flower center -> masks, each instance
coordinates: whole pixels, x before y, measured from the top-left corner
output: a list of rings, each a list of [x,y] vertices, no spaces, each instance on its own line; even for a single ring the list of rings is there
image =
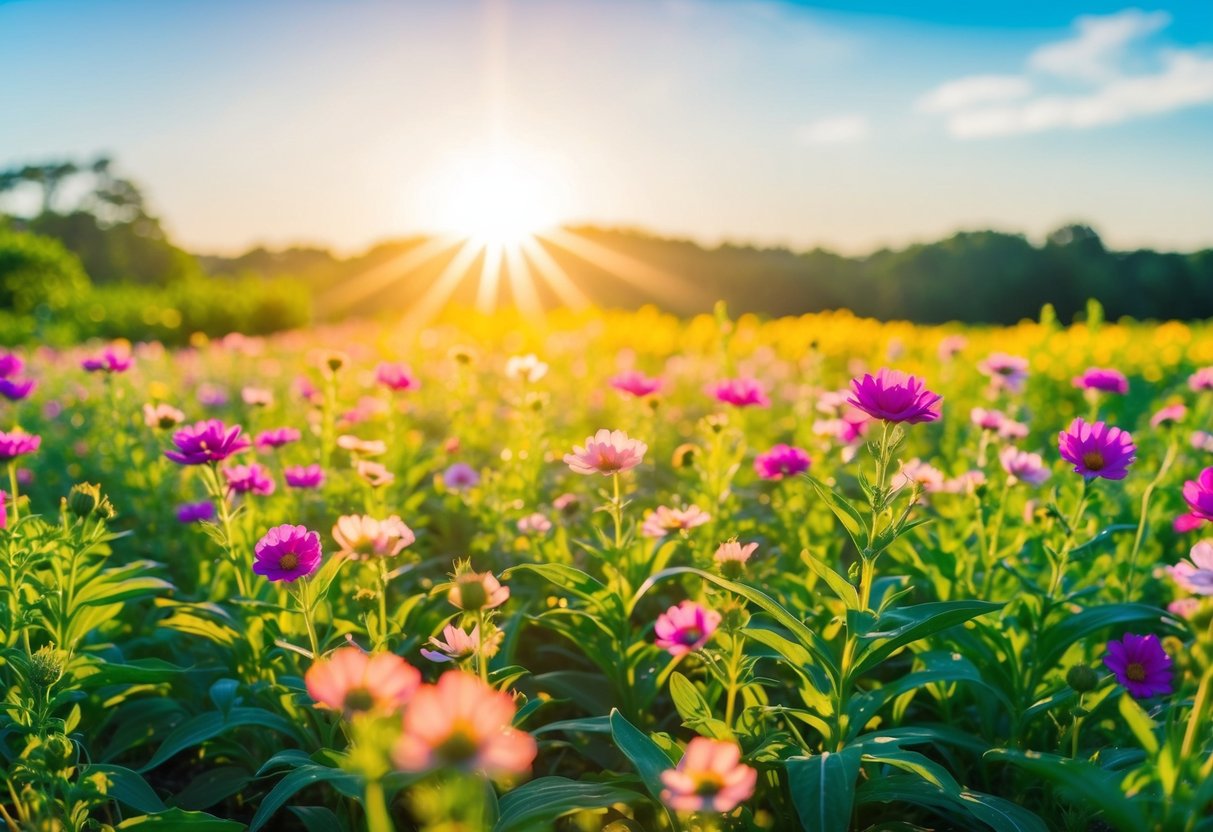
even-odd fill
[[[1105,461],[1102,453],[1095,450],[1085,452],[1082,458],[1084,467],[1092,471],[1098,471],[1103,469],[1105,465]]]
[[[692,775],[695,785],[694,791],[697,796],[706,797],[711,797],[716,795],[724,785],[722,776],[713,771],[704,771]]]
[[[479,746],[475,738],[475,731],[465,720],[457,720],[452,726],[452,730],[448,735],[435,749],[436,756],[445,762],[457,764],[467,762],[476,756]]]
[[[297,554],[292,552],[287,552],[280,557],[279,566],[281,569],[290,570],[294,569],[298,567],[299,561]]]
[[[1146,676],[1146,672],[1144,666],[1139,662],[1132,662],[1126,668],[1125,675],[1130,681],[1137,682],[1141,682],[1145,680]]]
[[[343,702],[345,710],[352,712],[370,710],[374,704],[374,699],[370,692],[364,687],[355,687],[346,692]]]
[[[696,627],[687,627],[680,633],[679,638],[680,642],[685,645],[692,645],[698,642],[703,636],[702,630]]]

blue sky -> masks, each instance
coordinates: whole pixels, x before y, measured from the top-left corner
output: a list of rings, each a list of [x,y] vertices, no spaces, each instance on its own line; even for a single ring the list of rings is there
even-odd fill
[[[457,227],[466,204],[481,198],[463,174],[491,156],[515,174],[522,202],[541,204],[543,219],[627,225],[714,242],[724,239],[858,252],[987,225],[1039,236],[1067,220],[1090,221],[1112,245],[1193,249],[1213,241],[1213,2],[1133,6],[1125,3],[733,2],[726,0],[482,0],[478,2],[239,2],[46,0],[0,4],[0,163],[109,152],[147,191],[172,233],[197,250],[234,251],[253,243],[325,242],[350,251],[386,235]]]

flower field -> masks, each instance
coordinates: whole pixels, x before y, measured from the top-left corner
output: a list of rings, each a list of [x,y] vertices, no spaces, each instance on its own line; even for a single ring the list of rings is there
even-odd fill
[[[1106,322],[1093,306],[1085,323],[1065,328],[1049,317],[1002,330],[884,324],[839,313],[766,321],[717,314],[683,321],[653,311],[559,313],[531,324],[508,316],[449,318],[416,332],[364,324],[262,338],[197,339],[185,349],[118,343],[0,355],[0,457],[7,465],[0,563],[0,818],[13,830],[155,829],[458,830],[889,830],[1185,830],[1213,830],[1213,540],[1201,541],[1213,511],[1213,326]]]

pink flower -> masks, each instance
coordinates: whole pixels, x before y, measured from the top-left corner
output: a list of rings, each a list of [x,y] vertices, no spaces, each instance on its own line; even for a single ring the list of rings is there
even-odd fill
[[[319,567],[322,556],[322,552],[319,535],[301,525],[284,524],[270,529],[255,545],[253,570],[255,574],[266,576],[267,580],[292,582],[313,572]]]
[[[770,406],[770,400],[762,383],[756,379],[745,377],[730,379],[724,379],[710,386],[707,392],[720,402],[738,407],[744,407],[753,406],[765,408]]]
[[[661,800],[675,811],[729,813],[753,795],[757,778],[757,770],[740,762],[740,749],[735,743],[700,737],[691,740],[677,767],[665,770],[660,777],[665,788],[661,792]]]
[[[145,403],[143,406],[144,422],[148,427],[156,429],[168,429],[174,427],[184,421],[184,414],[176,408],[164,403],[157,404]]]
[[[357,475],[373,488],[377,488],[391,485],[396,479],[395,475],[391,472],[381,463],[363,459],[358,459],[354,465]]]
[[[1074,386],[1081,389],[1115,393],[1123,395],[1127,393],[1129,388],[1128,381],[1124,374],[1114,369],[1104,368],[1088,368],[1082,375],[1073,379]]]
[[[784,444],[777,444],[765,453],[759,455],[755,458],[754,467],[759,477],[766,480],[780,480],[786,477],[795,476],[808,471],[811,465],[811,459],[807,451],[801,448]]]
[[[403,523],[399,516],[393,515],[385,520],[379,520],[366,515],[346,515],[339,518],[332,530],[332,535],[342,554],[358,559],[373,557],[394,557],[415,541],[415,536],[411,529]]]
[[[477,573],[468,571],[455,576],[454,583],[448,593],[448,600],[453,606],[466,611],[472,611],[496,608],[504,603],[510,597],[510,589],[499,582],[491,572]]]
[[[229,428],[217,419],[198,422],[174,433],[172,440],[177,449],[165,453],[166,458],[183,465],[195,465],[223,461],[234,454],[245,450],[250,447],[249,440],[241,435],[242,429],[238,424]]]
[[[980,407],[976,407],[971,410],[970,417],[973,424],[983,430],[994,432],[998,432],[1006,418],[1002,412],[997,410],[989,410]]]
[[[691,505],[683,509],[674,509],[664,506],[660,506],[654,511],[648,513],[643,522],[641,532],[644,536],[651,538],[662,538],[671,532],[686,531],[704,524],[710,521],[710,515],[703,511],[697,505]]]
[[[1190,560],[1182,560],[1178,565],[1166,567],[1168,572],[1172,578],[1181,588],[1190,593],[1205,596],[1213,595],[1213,540],[1201,540],[1192,547],[1189,554]]]
[[[971,470],[954,477],[946,479],[938,490],[944,493],[956,494],[965,493],[972,493],[980,486],[986,484],[986,474],[980,470]]]
[[[633,370],[619,374],[610,380],[610,385],[620,391],[639,398],[647,396],[659,391],[663,385],[663,381],[659,378],[647,376],[641,372]]]
[[[552,529],[552,524],[549,519],[541,513],[536,512],[526,516],[518,520],[516,525],[519,532],[523,534],[543,535]]]
[[[1199,611],[1201,604],[1200,599],[1191,597],[1174,600],[1167,607],[1168,611],[1174,615],[1182,618],[1189,619]]]
[[[480,481],[480,475],[475,469],[464,463],[457,462],[448,467],[443,473],[442,478],[444,487],[452,491],[461,491],[477,486]]]
[[[18,354],[4,350],[0,350],[0,378],[7,378],[20,375],[23,371],[25,367],[25,362]]]
[[[39,435],[25,433],[17,429],[8,432],[0,431],[0,462],[11,462],[19,457],[32,453],[40,447],[41,439]]]
[[[901,489],[916,483],[921,486],[926,493],[943,491],[946,477],[942,471],[919,459],[914,458],[902,462],[899,471],[891,478],[891,486],[895,489]]]
[[[383,362],[378,365],[375,372],[376,382],[393,391],[398,392],[419,389],[420,383],[406,364]]]
[[[1213,367],[1206,367],[1197,370],[1188,378],[1188,386],[1192,391],[1197,392],[1213,390]]]
[[[960,335],[950,335],[942,339],[938,347],[937,353],[941,362],[945,362],[953,360],[958,354],[964,350],[968,343],[968,339]]]
[[[586,475],[597,473],[607,475],[625,472],[642,463],[648,445],[639,440],[629,438],[625,431],[601,429],[594,435],[585,439],[585,446],[575,446],[573,452],[564,456],[564,462],[576,473]]]
[[[495,690],[475,676],[458,670],[452,670],[443,674],[435,685],[423,685],[413,696],[404,713],[402,735],[393,748],[392,759],[398,768],[405,771],[424,771],[439,768],[451,768],[497,776],[524,774],[528,771],[537,753],[537,745],[532,736],[511,726],[517,708],[509,695]]]
[[[758,542],[743,544],[734,539],[721,544],[713,555],[713,561],[725,576],[734,578],[739,577],[744,571],[749,560],[758,547]]]
[[[479,625],[474,626],[470,633],[448,623],[443,630],[443,641],[436,637],[431,637],[428,642],[437,650],[421,649],[421,654],[431,661],[439,663],[464,661],[482,651],[485,660],[495,655],[504,637],[504,631],[494,628],[494,632],[482,645]]]
[[[1059,433],[1059,452],[1064,459],[1074,464],[1074,471],[1089,479],[1100,477],[1111,480],[1119,480],[1125,477],[1129,467],[1135,460],[1135,447],[1130,434],[1116,427],[1109,426],[1102,422],[1091,424],[1080,418],[1076,418],[1067,430]]]
[[[852,381],[852,395],[848,402],[873,417],[884,421],[910,424],[933,421],[940,418],[939,404],[943,398],[927,390],[924,383],[916,377],[899,371],[884,368],[874,377],[868,373]]]
[[[342,712],[346,719],[365,712],[387,713],[398,710],[410,700],[421,684],[421,673],[396,654],[382,652],[368,655],[356,647],[343,647],[336,650],[328,657],[317,660],[306,672],[305,681],[309,696],[321,707]]]
[[[312,489],[319,488],[325,480],[325,473],[318,463],[305,466],[288,466],[283,469],[284,479],[288,487],[300,489]]]
[[[222,473],[227,483],[229,494],[242,494],[249,493],[264,496],[272,494],[275,490],[275,483],[263,466],[255,463],[248,465],[241,465],[222,468]]]
[[[99,353],[81,360],[81,366],[86,372],[122,373],[129,369],[133,362],[129,347],[123,344],[116,343],[105,348]]]
[[[999,454],[999,460],[1011,483],[1022,481],[1034,486],[1039,486],[1049,478],[1051,474],[1040,454],[1026,452],[1010,446],[1002,448]]]
[[[658,617],[655,624],[656,645],[674,656],[683,655],[700,649],[705,646],[720,623],[721,615],[690,600],[685,600],[680,605],[671,607],[663,614]]]
[[[1150,421],[1151,427],[1156,428],[1166,425],[1171,425],[1181,422],[1185,419],[1187,412],[1187,408],[1182,404],[1177,403],[1162,408],[1153,415]]]
[[[990,378],[992,387],[996,389],[1002,388],[1012,393],[1018,393],[1022,391],[1028,375],[1028,362],[1026,358],[1011,355],[1004,353],[993,353],[977,365],[978,370]]]
[[[1193,448],[1207,452],[1213,452],[1213,434],[1203,431],[1194,431],[1190,437],[1190,443]]]
[[[249,386],[245,386],[241,392],[242,401],[247,405],[257,407],[267,407],[273,403],[273,395],[271,391],[267,389]]]
[[[381,440],[365,440],[353,435],[346,434],[338,437],[335,443],[341,448],[357,456],[378,456],[386,453],[387,447],[385,442]]]
[[[264,431],[257,435],[253,443],[260,449],[273,449],[301,440],[301,431],[291,427],[281,427]]]

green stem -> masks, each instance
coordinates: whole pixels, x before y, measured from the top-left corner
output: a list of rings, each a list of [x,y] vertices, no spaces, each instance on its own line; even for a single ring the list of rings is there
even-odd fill
[[[486,652],[483,648],[486,641],[485,617],[483,609],[478,609],[476,614],[478,638],[475,646],[476,650],[477,664],[480,677],[485,684],[488,684],[488,660]]]
[[[298,599],[310,642],[313,659],[318,661],[321,656],[319,642],[312,618],[312,608],[310,588],[310,584],[307,578],[301,578],[298,593]]]
[[[365,791],[365,803],[364,808],[366,813],[367,827],[368,832],[394,832],[394,827],[390,817],[381,780],[377,778],[367,780]]]
[[[1178,451],[1178,445],[1173,439],[1168,448],[1158,472],[1147,486],[1142,496],[1139,520],[1133,545],[1130,556],[1129,573],[1124,589],[1123,600],[1127,602],[1131,598],[1136,578],[1138,557],[1143,543],[1147,525],[1148,509],[1153,493],[1174,462]]]
[[[617,551],[622,548],[622,513],[620,479],[620,474],[617,472],[612,475],[613,485],[612,515],[614,522],[614,546]]]
[[[378,558],[378,565],[379,569],[381,586],[378,600],[379,614],[379,626],[381,633],[380,645],[386,642],[388,632],[387,627],[387,608],[386,597],[388,586],[388,574],[383,558]]]
[[[8,464],[8,470],[10,486],[10,495],[12,506],[12,522],[15,524],[19,519],[19,487],[17,471],[17,465],[15,460],[10,460]]]

